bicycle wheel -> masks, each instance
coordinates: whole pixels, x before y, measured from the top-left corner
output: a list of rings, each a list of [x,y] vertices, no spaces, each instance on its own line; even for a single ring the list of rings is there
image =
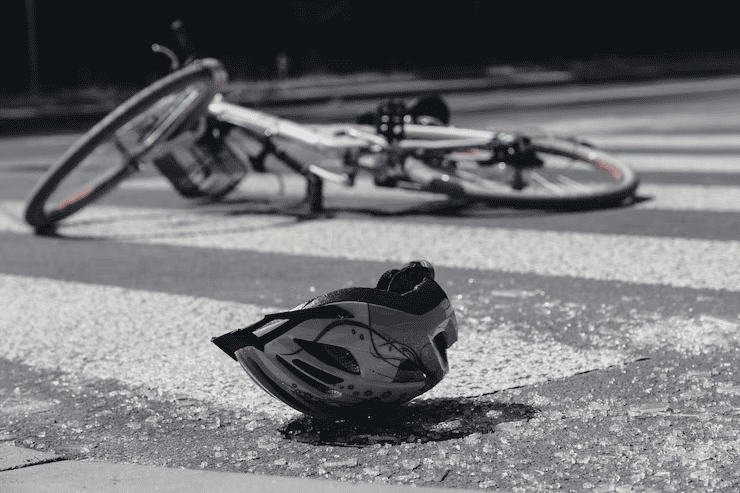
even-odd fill
[[[26,222],[40,230],[66,218],[110,191],[122,180],[138,169],[140,161],[148,158],[160,146],[176,135],[181,135],[196,123],[217,91],[225,85],[227,76],[220,62],[214,59],[202,59],[156,82],[133,96],[100,121],[69,148],[39,182],[29,196],[25,213]]]
[[[614,156],[581,143],[555,138],[532,139],[532,148],[543,164],[518,169],[510,164],[486,162],[485,152],[473,150],[469,153],[451,153],[450,158],[433,164],[420,162],[411,157],[405,164],[406,173],[416,183],[420,183],[423,190],[446,194],[458,198],[466,198],[502,206],[553,209],[570,209],[604,207],[619,204],[634,194],[639,182],[638,177],[628,165]]]

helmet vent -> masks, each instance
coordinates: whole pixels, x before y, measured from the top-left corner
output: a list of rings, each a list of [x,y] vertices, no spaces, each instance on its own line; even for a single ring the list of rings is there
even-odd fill
[[[405,360],[398,366],[398,370],[393,380],[394,383],[420,382],[425,380],[426,376],[422,370],[411,360]]]
[[[308,385],[323,393],[329,394],[330,390],[327,386],[305,374],[283,358],[277,354],[276,358],[290,373]]]
[[[333,385],[343,382],[343,379],[322,370],[299,359],[293,359],[292,362],[295,366],[317,379],[325,383]]]
[[[360,375],[360,369],[359,364],[351,352],[344,348],[312,341],[297,339],[293,340],[305,351],[323,363],[327,365],[352,374]]]
[[[310,413],[311,409],[302,402],[294,397],[288,392],[282,389],[281,386],[268,377],[256,363],[248,358],[240,360],[248,374],[261,386],[266,389],[269,393],[296,409],[305,413]]]
[[[440,332],[440,333],[436,335],[433,339],[436,347],[442,358],[445,364],[448,364],[447,356],[446,351],[447,347],[448,347],[444,332]]]

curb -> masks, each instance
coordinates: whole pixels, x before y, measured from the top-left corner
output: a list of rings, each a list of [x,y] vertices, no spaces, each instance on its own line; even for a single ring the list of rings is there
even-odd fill
[[[266,82],[233,82],[225,92],[227,99],[238,104],[266,108],[291,107],[289,113],[298,115],[302,106],[308,113],[317,111],[311,105],[330,103],[331,108],[319,108],[320,120],[354,117],[335,103],[378,99],[385,97],[411,97],[429,93],[442,93],[489,92],[481,100],[469,103],[473,107],[456,109],[484,111],[539,107],[543,108],[678,97],[689,95],[740,91],[740,76],[692,79],[663,79],[616,83],[580,84],[571,73],[551,71],[494,74],[480,78],[433,80],[422,80],[406,74],[384,77],[374,75]],[[107,101],[99,104],[62,105],[58,104],[39,107],[0,108],[0,134],[10,135],[29,132],[42,133],[61,129],[86,130],[115,107],[118,101]],[[532,93],[528,90],[551,88],[551,90]]]
[[[11,443],[0,443],[0,472],[54,461],[63,460],[61,456],[45,452],[15,446]]]
[[[49,454],[7,445],[0,445],[0,463],[4,467],[9,464],[8,460],[16,459],[17,467],[10,470],[0,470],[0,492],[32,492],[37,493],[65,491],[128,492],[199,492],[203,491],[228,492],[258,491],[262,493],[318,493],[337,492],[360,493],[449,493],[449,488],[422,487],[373,483],[333,481],[309,478],[282,476],[273,476],[244,473],[183,469],[90,461],[73,461]],[[30,456],[46,457],[43,462],[27,462]]]
[[[331,101],[347,101],[391,97],[412,97],[427,93],[471,92],[509,88],[540,87],[573,83],[573,76],[567,72],[526,72],[497,74],[480,78],[429,80],[420,79],[410,74],[400,74],[385,76],[376,74],[342,77],[311,78],[263,82],[232,82],[224,93],[228,100],[242,105],[262,107],[274,107],[323,103]],[[27,132],[47,132],[59,127],[85,130],[124,101],[106,101],[98,104],[88,103],[71,105],[55,104],[6,108],[0,108],[0,135]]]
[[[225,93],[228,100],[236,103],[271,110],[289,118],[308,118],[319,121],[353,118],[356,114],[349,103],[344,109],[338,102],[352,103],[390,97],[412,97],[427,93],[480,93],[481,97],[467,102],[455,110],[474,111],[515,110],[521,108],[547,108],[675,98],[686,96],[740,92],[740,76],[670,80],[662,79],[615,83],[581,84],[568,72],[529,72],[528,73],[498,74],[483,78],[436,80],[421,80],[408,75],[390,76],[383,81],[377,76],[346,78],[327,78],[323,80],[292,80],[268,83],[233,82]],[[57,132],[61,130],[84,131],[112,110],[118,102],[108,101],[98,105],[88,103],[74,106],[52,105],[42,107],[0,108],[0,135]]]
[[[360,84],[348,84],[340,81],[332,84],[303,87],[297,87],[289,83],[275,83],[270,85],[235,82],[231,84],[227,96],[231,100],[240,104],[266,107],[296,104],[317,103],[340,100],[347,101],[370,99],[386,97],[404,97],[416,96],[428,93],[475,92],[505,89],[544,87],[570,84],[574,83],[574,76],[568,72],[552,71],[497,75],[481,78],[427,80],[408,77],[387,77],[383,79],[366,81]]]

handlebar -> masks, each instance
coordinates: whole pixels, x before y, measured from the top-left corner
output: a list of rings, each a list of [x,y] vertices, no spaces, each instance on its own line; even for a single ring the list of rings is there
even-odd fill
[[[168,57],[170,61],[170,72],[174,72],[176,70],[180,67],[180,63],[178,58],[176,54],[170,49],[160,44],[154,43],[151,47],[152,51],[156,53],[161,53]]]
[[[176,39],[180,50],[186,60],[181,63],[180,59],[174,51],[166,46],[155,43],[151,46],[153,52],[163,54],[169,58],[170,62],[170,72],[174,72],[182,66],[191,63],[195,58],[183,20],[177,19],[171,23],[170,28]]]

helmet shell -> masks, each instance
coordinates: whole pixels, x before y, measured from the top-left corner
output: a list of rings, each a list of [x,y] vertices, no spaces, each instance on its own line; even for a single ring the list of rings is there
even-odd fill
[[[457,339],[457,323],[453,308],[445,296],[439,304],[424,314],[409,313],[403,310],[366,302],[346,301],[331,303],[350,313],[352,318],[329,319],[313,318],[302,321],[283,334],[264,345],[264,351],[249,345],[235,352],[236,358],[254,381],[270,394],[302,412],[317,416],[339,416],[371,411],[375,409],[407,402],[435,386],[449,371],[446,351]],[[278,320],[260,329],[254,335],[277,329],[287,321]]]

